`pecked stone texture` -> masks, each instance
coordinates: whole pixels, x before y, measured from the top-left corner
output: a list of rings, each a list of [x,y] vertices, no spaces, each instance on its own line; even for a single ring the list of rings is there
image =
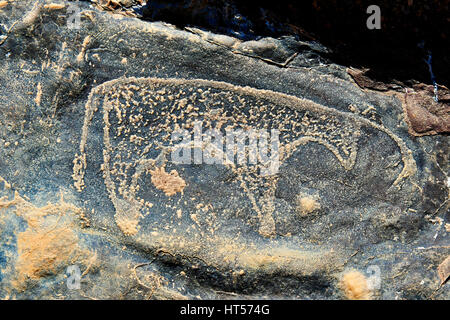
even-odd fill
[[[442,282],[442,264],[449,256],[448,169],[448,136],[438,131],[422,136],[411,134],[403,98],[395,91],[375,92],[357,85],[345,68],[320,57],[324,49],[288,38],[245,41],[192,29],[187,32],[166,24],[146,22],[97,10],[85,2],[75,3],[81,10],[81,29],[67,28],[67,1],[56,6],[44,1],[14,1],[0,9],[1,36],[0,55],[0,235],[0,297],[4,299],[226,299],[230,298],[335,299],[358,297],[378,299],[449,299],[449,286]],[[264,165],[228,162],[217,164],[175,164],[169,156],[174,147],[171,136],[177,126],[194,133],[195,123],[201,122],[205,131],[215,127],[224,134],[226,128],[279,131],[281,157],[277,173],[261,175]],[[81,277],[80,289],[68,289],[67,267],[78,266]]]

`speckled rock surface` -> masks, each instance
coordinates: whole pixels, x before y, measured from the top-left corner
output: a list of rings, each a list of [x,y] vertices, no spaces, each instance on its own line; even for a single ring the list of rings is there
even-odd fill
[[[326,58],[327,49],[316,43],[301,42],[288,37],[247,42],[195,29],[181,30],[163,23],[149,22],[100,11],[85,2],[75,3],[81,10],[81,28],[67,28],[67,1],[56,7],[44,1],[13,1],[0,8],[0,84],[0,298],[7,299],[213,299],[221,298],[332,299],[357,298],[390,299],[450,299],[444,262],[450,253],[449,232],[448,132],[426,131],[426,135],[412,135],[403,88],[380,93],[358,85],[343,66],[334,64]],[[279,130],[280,169],[273,175],[261,175],[261,165],[235,164],[175,164],[170,158],[172,132],[178,127],[192,129],[198,121],[203,124],[203,129],[219,128]],[[68,266],[80,269],[80,289],[68,287]],[[440,121],[449,121],[440,113]]]

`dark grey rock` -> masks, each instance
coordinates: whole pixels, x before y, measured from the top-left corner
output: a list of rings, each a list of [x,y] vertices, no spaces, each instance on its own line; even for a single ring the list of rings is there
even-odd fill
[[[448,283],[441,286],[437,268],[449,256],[448,169],[448,135],[410,136],[401,100],[395,92],[390,95],[360,89],[341,67],[326,60],[326,49],[314,44],[295,42],[289,38],[244,42],[195,30],[183,31],[162,23],[152,23],[99,11],[82,2],[75,4],[81,8],[81,29],[67,28],[66,1],[62,9],[50,7],[43,1],[15,1],[0,10],[1,37],[0,44],[0,147],[0,298],[172,299],[253,298],[337,299],[346,297],[342,283],[358,286],[358,279],[342,277],[355,269],[376,285],[369,293],[376,299],[449,299]],[[275,176],[260,176],[259,165],[178,165],[170,162],[170,135],[176,123],[187,126],[196,120],[257,129],[279,129],[281,146],[291,145]],[[82,274],[80,290],[67,288],[67,266],[78,265]],[[174,194],[151,180],[159,175],[172,179]],[[155,170],[164,164],[166,172],[177,171],[170,178]]]

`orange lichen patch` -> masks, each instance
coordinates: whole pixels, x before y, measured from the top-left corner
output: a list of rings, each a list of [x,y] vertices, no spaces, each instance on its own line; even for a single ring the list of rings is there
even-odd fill
[[[78,216],[83,216],[83,211],[79,208],[74,205],[65,202],[62,194],[60,200],[57,204],[50,203],[42,207],[37,207],[32,204],[21,197],[19,193],[16,190],[13,200],[9,201],[8,203],[4,203],[5,206],[16,206],[16,214],[24,219],[27,223],[30,228],[36,228],[40,227],[47,217],[58,216],[58,221],[66,220],[70,218],[70,214]]]
[[[296,202],[297,206],[297,211],[301,216],[305,216],[321,208],[320,204],[317,199],[316,197],[310,196],[301,196],[301,195],[297,198]]]
[[[59,202],[55,204],[50,203],[42,207],[37,207],[32,204],[21,197],[16,191],[13,200],[0,199],[0,209],[15,208],[15,213],[26,221],[27,225],[27,229],[17,235],[17,247],[18,257],[15,266],[16,277],[12,284],[17,290],[25,290],[27,286],[28,281],[38,280],[43,277],[60,272],[64,267],[75,263],[84,264],[88,260],[91,255],[89,251],[80,247],[78,237],[75,231],[76,225],[74,221],[74,217],[79,216],[82,210],[75,206],[65,202],[62,196]]]
[[[1,1],[0,2],[0,9],[1,9],[7,6],[9,2],[4,0],[3,0]]]
[[[186,186],[186,182],[181,178],[176,170],[173,170],[169,173],[166,172],[164,167],[159,168],[155,168],[154,170],[150,170],[151,180],[154,185],[157,189],[161,190],[168,196],[172,196],[178,192],[182,192]]]
[[[67,226],[60,227],[49,226],[32,229],[28,229],[18,235],[17,241],[19,258],[16,265],[16,269],[18,276],[18,283],[24,283],[26,279],[37,280],[49,274],[54,274],[59,266],[66,265],[71,262],[76,260],[78,248],[78,239],[74,232]]]
[[[346,297],[351,300],[369,300],[373,297],[369,288],[367,279],[364,275],[357,271],[350,271],[343,276],[340,282],[340,286],[341,290],[343,290]]]

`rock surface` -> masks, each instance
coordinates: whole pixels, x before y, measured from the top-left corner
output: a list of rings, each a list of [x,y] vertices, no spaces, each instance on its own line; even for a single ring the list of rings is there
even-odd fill
[[[69,2],[23,1],[11,1],[0,9],[0,83],[0,277],[1,299],[202,299],[231,298],[332,299],[351,298],[396,299],[450,299],[449,284],[443,280],[450,251],[449,234],[448,108],[438,101],[431,111],[440,120],[424,127],[411,127],[411,114],[403,93],[405,88],[376,91],[359,86],[347,69],[328,60],[323,46],[286,37],[245,41],[196,29],[180,30],[165,23],[144,21],[99,10],[84,2],[75,3],[82,10],[79,30],[67,26]],[[280,130],[280,166],[277,174],[261,175],[261,164],[177,164],[170,160],[171,135],[176,127],[192,130],[200,120],[204,129],[220,128]],[[71,266],[80,269],[80,289],[71,290],[67,273]],[[419,102],[433,97],[422,94]]]

